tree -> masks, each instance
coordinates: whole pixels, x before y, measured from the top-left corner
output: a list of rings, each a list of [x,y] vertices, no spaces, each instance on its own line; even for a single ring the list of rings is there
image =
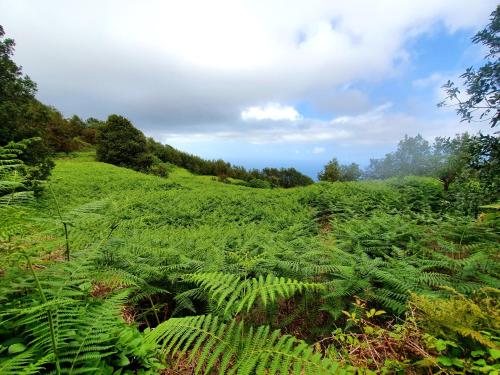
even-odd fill
[[[97,144],[96,151],[97,159],[100,161],[141,171],[146,171],[153,163],[152,155],[148,151],[146,138],[142,132],[134,127],[130,121],[123,117],[118,115],[110,115],[104,125],[97,130]]]
[[[361,178],[362,174],[362,172],[358,164],[354,163],[352,163],[348,165],[341,165],[340,169],[341,171],[340,172],[341,176],[340,177],[340,181],[355,181]]]
[[[327,181],[331,182],[340,181],[356,181],[362,176],[362,172],[358,164],[354,163],[347,165],[340,165],[335,157],[324,166],[323,170],[318,174],[318,179],[321,181]]]
[[[13,142],[21,142],[27,146],[18,156],[21,161],[28,166],[31,174],[30,179],[34,181],[47,178],[54,164],[50,159],[50,150],[41,138],[45,132],[43,126],[48,118],[47,107],[42,104],[35,99],[36,85],[30,78],[22,73],[21,67],[17,66],[12,59],[14,53],[15,41],[9,38],[4,38],[5,33],[3,28],[0,24],[0,142],[0,146]]]
[[[437,137],[434,142],[433,147],[433,170],[432,175],[438,178],[443,184],[444,191],[448,191],[450,186],[462,172],[467,165],[470,158],[466,145],[473,139],[466,133],[453,138],[447,137]]]
[[[485,58],[485,64],[477,69],[471,66],[459,77],[464,80],[463,85],[465,89],[465,98],[462,98],[461,90],[452,81],[448,81],[443,87],[447,96],[438,106],[452,106],[456,107],[457,114],[461,117],[461,121],[489,121],[492,127],[496,127],[500,118],[500,94],[499,90],[500,82],[500,66],[499,62],[500,44],[500,4],[491,14],[490,22],[484,29],[480,31],[472,38],[472,42],[476,44],[482,44],[489,50]]]
[[[430,144],[420,135],[413,137],[409,137],[405,134],[405,138],[399,142],[396,152],[386,154],[384,158],[380,159],[371,159],[368,169],[368,176],[372,178],[383,179],[395,176],[404,176],[411,175],[424,176],[429,175],[432,168],[431,158],[432,150]]]
[[[341,175],[341,168],[336,158],[334,158],[324,166],[323,170],[318,174],[318,179],[321,181],[327,181],[331,182],[340,181]]]

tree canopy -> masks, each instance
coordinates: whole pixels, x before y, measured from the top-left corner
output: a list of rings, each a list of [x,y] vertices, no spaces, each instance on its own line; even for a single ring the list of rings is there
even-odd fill
[[[118,115],[110,115],[105,124],[98,129],[97,136],[97,146],[96,151],[98,160],[107,163],[139,170],[146,170],[151,166],[153,161],[151,155],[148,151],[146,138],[142,132],[134,127],[130,121],[123,117]]]
[[[340,181],[355,181],[362,177],[362,172],[358,164],[354,163],[347,165],[340,165],[337,159],[335,157],[325,165],[323,169],[318,175],[318,179],[321,181],[327,181],[331,182]]]
[[[482,44],[488,51],[484,59],[484,65],[478,68],[470,67],[459,77],[463,79],[464,93],[454,82],[449,81],[443,86],[447,96],[438,106],[454,106],[462,121],[472,122],[473,121],[489,121],[492,127],[497,126],[500,119],[500,66],[499,62],[500,44],[500,4],[491,14],[490,23],[482,30],[475,35],[472,40],[474,44]]]

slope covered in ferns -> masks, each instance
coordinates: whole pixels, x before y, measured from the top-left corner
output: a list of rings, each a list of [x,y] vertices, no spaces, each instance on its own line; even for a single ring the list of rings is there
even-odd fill
[[[210,177],[194,176],[182,169],[175,169],[164,179],[94,161],[92,152],[58,160],[50,186],[42,200],[0,207],[2,265],[0,279],[0,373],[153,373],[182,371],[204,373],[338,373],[360,371],[475,371],[475,367],[493,371],[498,343],[497,291],[499,287],[498,222],[493,214],[482,215],[480,219],[459,215],[450,210],[437,181],[427,178],[408,178],[375,182],[323,183],[296,189],[257,189],[217,182]],[[472,323],[460,322],[450,326],[455,311],[467,310]],[[380,348],[400,344],[400,357]],[[443,306],[436,317],[425,305]],[[363,360],[370,351],[374,359]],[[355,346],[362,336],[366,343]]]

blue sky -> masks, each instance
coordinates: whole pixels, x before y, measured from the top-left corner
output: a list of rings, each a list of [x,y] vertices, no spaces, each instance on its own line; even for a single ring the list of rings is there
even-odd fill
[[[471,38],[486,22],[497,1],[485,0],[381,0],[377,1],[353,0],[348,2],[322,1],[225,0],[169,2],[150,0],[145,3],[125,0],[89,1],[46,0],[43,4],[26,0],[0,0],[1,21],[8,35],[18,42],[15,58],[38,84],[40,100],[61,110],[64,115],[105,118],[112,113],[124,115],[149,136],[189,152],[208,158],[220,158],[245,167],[294,166],[313,177],[332,156],[345,163],[356,162],[366,167],[370,158],[380,157],[394,149],[402,136],[421,134],[428,139],[464,132],[489,131],[488,125],[461,124],[453,111],[435,107],[442,97],[440,86],[449,79],[455,80],[469,65],[480,64],[485,51],[471,44]]]

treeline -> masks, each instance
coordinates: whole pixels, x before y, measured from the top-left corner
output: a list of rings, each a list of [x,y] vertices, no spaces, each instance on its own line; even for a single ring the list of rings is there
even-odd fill
[[[383,158],[370,160],[370,164],[366,170],[361,170],[357,164],[342,165],[335,159],[326,164],[318,176],[319,181],[354,181],[360,179],[385,179],[409,176],[419,176],[432,177],[440,180],[442,184],[444,193],[451,204],[467,213],[476,214],[480,205],[498,201],[500,197],[500,138],[496,135],[470,135],[466,133],[450,137],[436,137],[432,143],[426,140],[420,135],[413,137],[406,136],[399,143],[396,151],[386,154]]]
[[[445,193],[453,205],[470,214],[476,214],[480,205],[498,201],[500,197],[500,138],[496,135],[475,135],[464,134],[453,137],[436,137],[432,144],[420,136],[412,137],[406,137],[400,141],[397,150],[380,159],[372,159],[366,173],[366,178],[383,179],[410,175],[434,177],[442,182]]]
[[[170,165],[175,165],[186,169],[195,174],[216,176],[222,182],[230,183],[230,178],[245,181],[247,186],[260,188],[279,187],[287,188],[312,184],[313,180],[292,168],[265,168],[261,170],[256,169],[248,170],[241,166],[234,166],[222,159],[214,160],[209,160],[178,150],[171,146],[162,144],[151,138],[146,138],[142,132],[133,126],[131,122],[122,116],[112,115],[98,129],[96,140],[98,160],[109,163],[167,177]]]
[[[94,119],[83,121],[76,116],[66,119],[57,110],[38,101],[35,97],[37,89],[36,84],[27,76],[23,74],[21,68],[14,63],[12,59],[15,43],[12,39],[4,38],[5,32],[0,24],[0,177],[2,181],[0,196],[11,195],[26,190],[40,192],[40,182],[48,177],[53,166],[52,155],[58,152],[67,152],[76,151],[94,144],[99,122]]]
[[[226,182],[231,178],[246,181],[250,187],[281,187],[288,188],[296,186],[304,186],[314,183],[311,178],[301,173],[294,168],[265,168],[261,170],[255,169],[248,170],[241,166],[234,166],[227,162],[221,159],[215,160],[207,160],[199,157],[176,149],[169,145],[164,145],[148,137],[148,147],[153,154],[162,161],[171,163],[184,168],[196,174],[217,176],[222,181]]]
[[[14,165],[23,167],[15,169],[15,173],[23,173],[28,180],[36,181],[47,179],[54,164],[51,158],[55,153],[68,153],[96,146],[98,160],[166,177],[171,164],[185,168],[196,174],[217,176],[221,182],[230,182],[229,178],[243,180],[251,187],[285,187],[302,186],[314,183],[311,179],[292,168],[266,168],[262,170],[247,170],[240,166],[234,166],[222,160],[207,160],[178,150],[168,145],[164,145],[146,137],[126,119],[117,115],[110,115],[106,122],[92,118],[83,121],[77,115],[67,119],[55,108],[45,105],[36,99],[37,86],[12,59],[14,53],[15,41],[5,37],[4,28],[0,26],[0,142],[6,155],[14,155],[4,150],[16,150]],[[5,176],[13,172],[15,168],[4,168],[1,173]]]

